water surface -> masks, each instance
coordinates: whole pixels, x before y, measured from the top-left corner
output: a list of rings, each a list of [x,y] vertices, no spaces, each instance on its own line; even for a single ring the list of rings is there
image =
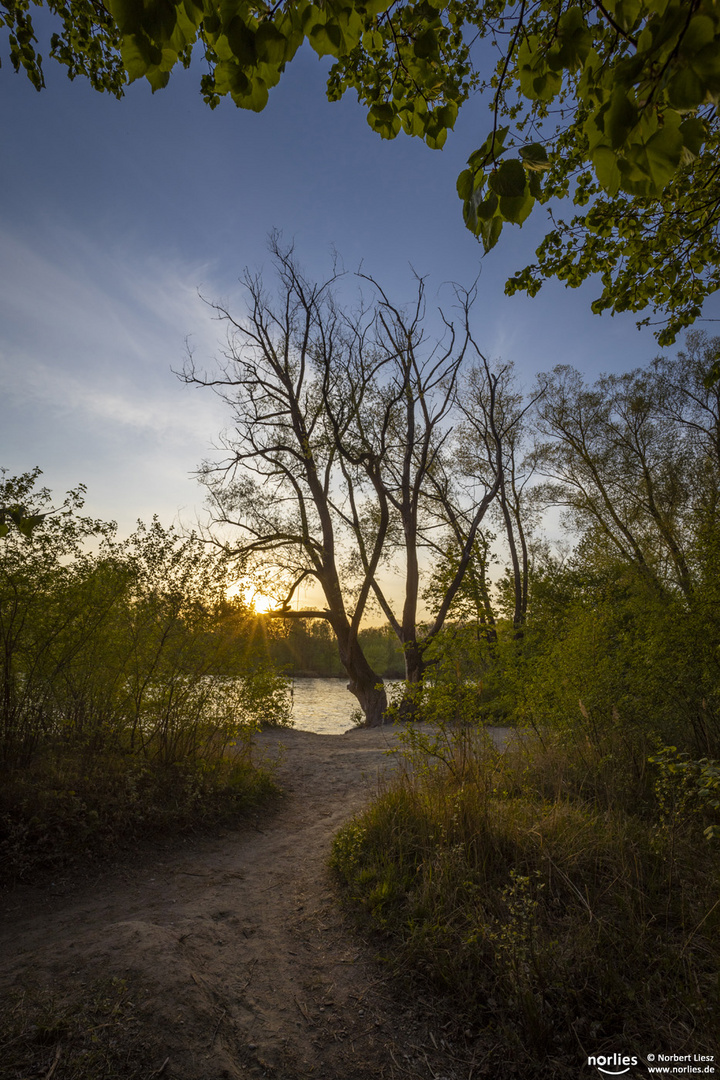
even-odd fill
[[[358,700],[346,689],[347,679],[320,678],[294,679],[291,685],[294,726],[299,729],[322,734],[342,734],[354,726],[353,713],[362,718]],[[386,681],[386,690],[393,684]]]

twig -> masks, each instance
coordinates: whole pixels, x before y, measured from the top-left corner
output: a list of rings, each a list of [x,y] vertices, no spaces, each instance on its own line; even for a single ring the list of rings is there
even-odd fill
[[[718,900],[691,933],[684,944],[681,952],[681,956],[684,955],[686,949],[692,939],[697,932],[707,920],[714,910],[720,904],[720,900]]]
[[[294,1000],[304,1018],[305,1018],[306,1022],[312,1026],[314,1026],[314,1023],[308,1014],[306,1008],[298,1001],[297,997],[294,997]]]
[[[53,1062],[48,1072],[45,1077],[45,1080],[50,1080],[54,1074],[58,1065],[61,1055],[62,1049],[61,1044],[58,1044],[56,1048],[55,1055]]]
[[[160,1076],[165,1070],[171,1058],[167,1056],[161,1065],[151,1074],[151,1078]]]
[[[215,1026],[212,1037],[209,1046],[210,1050],[213,1046],[221,1024],[223,1020],[227,1013],[227,1009],[224,1008]]]
[[[400,1066],[395,1057],[391,1048],[388,1047],[389,1052],[393,1062],[397,1069],[401,1072],[407,1075],[411,1075],[410,1071],[402,1066]]]
[[[283,879],[280,880],[261,890],[263,892],[269,891],[276,888],[284,883]]]
[[[372,1032],[378,1033],[378,1024],[374,1022],[372,1026],[366,1029],[359,1033],[355,1033],[351,1036],[353,1041],[364,1037]]]
[[[241,993],[245,991],[249,985],[256,965],[258,962],[258,957],[251,964],[248,976],[244,984],[241,989]]]
[[[423,1052],[423,1056],[427,1067],[433,1079],[434,1080],[439,1080],[437,1075],[430,1064],[426,1054],[427,1053]]]

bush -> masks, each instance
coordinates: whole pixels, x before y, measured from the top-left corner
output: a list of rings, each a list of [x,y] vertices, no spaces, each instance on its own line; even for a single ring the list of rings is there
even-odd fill
[[[52,510],[49,491],[37,488],[38,469],[21,477],[0,478],[0,507],[14,508],[0,535],[0,861],[9,881],[113,847],[119,839],[166,826],[183,827],[229,814],[269,793],[270,777],[251,762],[249,735],[262,724],[291,723],[286,681],[268,665],[248,629],[248,614],[241,602],[226,599],[233,566],[212,552],[195,536],[181,536],[154,520],[121,543],[115,539],[115,525],[83,517],[83,488],[69,493],[62,507]]]
[[[339,832],[331,859],[350,901],[392,942],[391,961],[403,977],[430,987],[458,1031],[487,1032],[496,1046],[487,1063],[499,1077],[510,1060],[526,1076],[577,1076],[579,1042],[590,1053],[614,1052],[620,1044],[635,1053],[652,1045],[681,1052],[692,1032],[692,1048],[712,1051],[719,999],[717,970],[720,960],[719,859],[690,818],[675,821],[671,833],[661,820],[650,771],[629,790],[625,778],[613,792],[612,771],[557,738],[517,740],[504,755],[480,738],[471,747],[466,730],[456,754],[427,754],[424,769],[407,768],[366,811]]]

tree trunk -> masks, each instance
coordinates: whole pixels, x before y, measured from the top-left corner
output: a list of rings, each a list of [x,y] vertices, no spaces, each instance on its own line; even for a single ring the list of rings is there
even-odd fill
[[[404,643],[405,664],[406,670],[406,681],[412,685],[421,683],[426,669],[426,665],[423,659],[423,650],[417,640],[411,640]]]
[[[397,711],[397,719],[401,722],[415,722],[418,718],[418,698],[422,682],[427,666],[423,658],[423,649],[416,639],[404,643],[403,648],[405,657],[406,679],[408,686],[404,695],[399,704]]]
[[[370,727],[381,726],[386,722],[385,715],[387,708],[387,697],[382,678],[372,669],[356,639],[353,640],[349,627],[345,625],[336,628],[340,659],[349,677],[347,688],[357,699],[365,716],[365,726]]]
[[[385,716],[388,704],[386,692],[382,680],[379,676],[373,676],[368,680],[350,677],[347,688],[358,700],[365,716],[365,727],[374,727],[383,725],[386,721]]]

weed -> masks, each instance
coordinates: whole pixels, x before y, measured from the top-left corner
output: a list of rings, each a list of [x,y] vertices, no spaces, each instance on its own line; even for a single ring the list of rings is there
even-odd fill
[[[17,1080],[22,1077],[56,1076],[69,1080],[144,1080],[152,1072],[153,1050],[140,1044],[132,992],[124,980],[112,979],[73,988],[63,995],[43,988],[28,987],[10,996],[0,1008],[0,1029],[3,1033],[0,1045],[0,1080]]]
[[[397,972],[434,989],[438,1003],[460,1027],[487,1030],[527,1077],[549,1075],[545,1061],[552,1060],[555,1075],[577,1075],[578,1043],[585,1054],[618,1044],[639,1050],[652,1044],[682,1049],[692,1032],[692,1047],[713,1049],[720,1008],[717,972],[720,961],[720,859],[698,829],[677,829],[672,837],[657,825],[661,815],[648,769],[625,768],[626,758],[566,739],[520,737],[502,755],[481,737],[472,739],[465,730],[456,746],[447,730],[438,744],[428,744],[424,769],[405,768],[365,812],[339,832],[331,859],[353,903],[393,943],[390,951]],[[421,755],[418,737],[412,736],[410,754]],[[502,1076],[501,1059],[492,1063]]]

